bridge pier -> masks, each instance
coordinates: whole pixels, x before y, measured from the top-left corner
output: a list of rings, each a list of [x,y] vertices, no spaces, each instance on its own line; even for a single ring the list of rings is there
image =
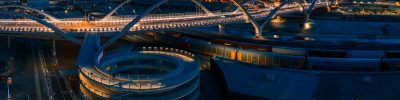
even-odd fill
[[[53,38],[52,43],[52,53],[53,59],[55,63],[54,62],[54,66],[58,65],[58,62],[56,54],[56,42]]]
[[[224,24],[220,24],[218,25],[219,29],[219,33],[221,34],[225,34],[225,29],[226,31],[225,26]]]
[[[313,10],[316,3],[320,1],[321,0],[312,0],[312,2],[308,9],[306,10],[307,9],[303,9],[303,12],[305,12],[305,20],[306,22],[310,21],[310,16]]]
[[[331,12],[331,7],[327,6],[327,12]]]
[[[310,14],[306,14],[305,17],[305,21],[308,22],[310,21]]]
[[[262,32],[263,32],[262,28],[257,28],[255,34],[255,39],[263,39]]]
[[[331,2],[332,4],[334,0],[326,0],[326,2],[327,12],[331,12]]]
[[[7,36],[8,49],[12,48],[11,47],[10,36]]]

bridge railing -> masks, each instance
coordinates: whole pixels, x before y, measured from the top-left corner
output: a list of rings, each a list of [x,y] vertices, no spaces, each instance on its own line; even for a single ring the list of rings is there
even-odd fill
[[[215,25],[236,22],[242,22],[246,19],[242,17],[240,13],[224,12],[215,12],[215,15],[211,15],[203,13],[196,12],[192,13],[184,13],[162,14],[152,14],[147,16],[136,25],[131,28],[131,31],[137,31],[160,30],[180,28],[194,27]],[[48,22],[53,24],[59,27],[64,31],[69,32],[118,32],[129,22],[136,16],[135,15],[131,16],[122,16],[118,18],[108,21],[95,21],[87,22],[80,18],[76,18],[62,19],[59,21],[53,21],[47,20]],[[41,25],[34,21],[22,19],[12,19],[14,20],[6,19],[1,19],[0,23],[4,27],[0,27],[0,31],[15,32],[55,32]],[[257,19],[260,19],[268,15],[272,8],[266,8],[264,9],[259,9],[258,11],[250,12],[251,16]],[[286,8],[278,12],[279,14],[293,12],[300,10],[302,8],[297,5],[288,4]],[[76,27],[70,27],[74,25]]]
[[[92,80],[105,85],[114,85],[119,83],[121,81],[112,80],[111,78],[101,74],[101,73],[98,72],[93,69],[89,69],[85,67],[81,67],[80,72],[81,70],[82,75],[83,75],[91,79]]]
[[[161,47],[144,47],[140,48],[136,48],[136,50],[138,50],[143,53],[151,56],[152,54],[159,55],[164,55],[166,56],[162,58],[173,59],[180,59],[178,63],[179,67],[172,72],[164,75],[159,76],[143,75],[131,75],[117,74],[117,76],[113,76],[109,73],[105,73],[102,69],[98,69],[97,67],[90,68],[82,67],[81,70],[82,75],[83,75],[89,78],[98,83],[103,84],[115,89],[122,90],[130,91],[131,90],[145,90],[162,89],[171,88],[168,84],[166,85],[161,84],[166,80],[162,80],[168,78],[169,78],[176,75],[177,74],[181,73],[183,69],[186,66],[195,66],[197,65],[192,65],[190,64],[195,64],[198,62],[194,60],[195,56],[195,55],[189,52],[182,50],[173,48]],[[173,56],[172,58],[167,58],[170,57]],[[185,64],[182,63],[187,63]]]
[[[167,47],[140,47],[142,48],[137,48],[138,51],[155,51],[170,52],[179,54],[184,55],[191,58],[195,58],[195,55],[187,51],[175,48]]]
[[[81,82],[82,86],[87,90],[94,94],[103,98],[108,98],[112,97],[112,94],[108,93],[102,91],[97,89],[96,87],[92,87],[92,86],[85,82]]]

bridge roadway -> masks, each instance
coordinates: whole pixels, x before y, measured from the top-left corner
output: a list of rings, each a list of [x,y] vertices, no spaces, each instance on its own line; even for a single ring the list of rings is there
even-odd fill
[[[139,92],[157,93],[157,92],[170,90],[182,85],[184,83],[195,78],[198,74],[198,70],[199,62],[195,58],[193,54],[180,50],[171,48],[155,47],[144,47],[126,51],[116,50],[118,52],[111,51],[107,52],[103,52],[100,48],[99,39],[100,39],[98,34],[86,34],[86,37],[84,41],[79,55],[78,60],[79,71],[81,72],[79,76],[81,80],[82,84],[81,85],[93,93],[104,98],[109,98],[117,96],[121,96],[120,92]],[[136,60],[140,59],[151,59],[158,60],[162,59],[168,62],[175,63],[177,68],[167,73],[150,75],[131,75],[123,74],[111,75],[111,70],[106,69],[114,64],[121,62],[132,60]],[[169,98],[175,97],[173,95],[181,95],[184,93],[190,93],[191,89],[194,89],[195,87],[192,88],[184,89],[183,93],[175,93],[171,95],[165,96]],[[131,65],[117,67],[122,70],[125,70],[134,65]],[[149,64],[142,67],[157,66],[157,65]],[[135,51],[139,49],[143,49],[144,50]],[[109,90],[117,90],[118,92]],[[134,64],[135,68],[138,66]]]
[[[399,50],[400,46],[396,45],[386,44],[378,44],[374,45],[368,44],[348,44],[328,43],[324,42],[322,43],[310,41],[283,41],[272,39],[255,40],[255,39],[240,37],[223,34],[215,33],[207,31],[196,29],[182,29],[180,30],[173,30],[176,32],[184,33],[186,37],[187,36],[195,38],[198,38],[209,41],[223,41],[234,44],[235,43],[247,43],[250,45],[274,46],[294,47],[301,48],[319,49],[321,48],[333,50]]]
[[[80,75],[81,79],[89,79],[93,82],[100,85],[107,87],[107,88],[127,92],[151,92],[156,93],[156,92],[169,90],[185,83],[186,83],[188,79],[192,79],[194,77],[198,74],[198,70],[194,70],[199,66],[199,62],[194,60],[194,59],[185,55],[176,53],[159,51],[141,51],[137,52],[125,52],[108,55],[102,60],[106,64],[102,64],[96,67],[92,66],[81,67],[80,70],[81,74]],[[119,74],[114,77],[109,74],[107,70],[105,70],[107,66],[116,62],[123,60],[128,60],[134,58],[142,58],[147,59],[151,58],[158,59],[162,58],[173,62],[178,64],[177,69],[166,74],[156,75],[123,75]],[[96,94],[103,97],[107,98],[111,96],[116,94],[116,92],[109,92],[103,91],[105,92],[93,92]],[[85,80],[84,83],[88,83],[89,80]]]
[[[163,14],[151,14],[145,17],[139,21],[139,23],[130,28],[130,32],[156,31],[161,30],[166,30],[184,28],[193,27],[210,26],[224,24],[249,22],[243,16],[241,12],[214,12],[213,15],[208,14],[204,13],[185,13]],[[55,20],[45,19],[43,20],[66,32],[69,34],[78,33],[94,32],[97,33],[118,32],[122,31],[123,27],[137,17],[137,15],[130,15],[128,16],[113,16],[108,20],[84,21],[84,18],[71,18]],[[0,19],[0,33],[38,33],[52,33],[56,31],[41,24],[36,21],[29,19]],[[275,7],[271,7],[269,8],[265,8],[249,12],[254,19],[260,20],[267,16]],[[294,4],[286,4],[283,8],[279,10],[278,14],[289,14],[298,12],[304,9],[298,5]],[[308,8],[309,4],[303,4],[304,8]],[[319,3],[315,5],[322,5],[325,3]]]

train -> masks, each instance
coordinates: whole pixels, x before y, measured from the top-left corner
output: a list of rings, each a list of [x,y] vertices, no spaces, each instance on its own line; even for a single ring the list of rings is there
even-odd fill
[[[290,47],[267,45],[263,45],[248,43],[226,41],[218,39],[214,40],[203,40],[190,37],[184,37],[173,32],[167,33],[154,33],[154,40],[174,46],[210,56],[218,56],[243,63],[252,64],[268,67],[275,67],[299,69],[310,70],[333,71],[359,71],[363,72],[394,71],[400,71],[400,56],[398,55],[400,51],[368,51],[334,50],[312,49],[294,47]]]

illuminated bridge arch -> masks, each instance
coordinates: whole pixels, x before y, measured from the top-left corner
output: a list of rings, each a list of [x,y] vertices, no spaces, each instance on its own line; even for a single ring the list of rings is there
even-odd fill
[[[310,13],[311,13],[315,5],[316,1],[319,1],[317,0],[313,0],[311,5],[309,6],[308,10],[306,9],[305,8],[301,3],[301,2],[293,0],[289,0],[282,2],[279,6],[274,9],[267,15],[265,20],[261,25],[260,27],[263,28],[267,25],[270,21],[277,13],[280,9],[288,3],[292,2],[293,3],[300,5],[302,7],[302,11],[305,16],[305,19],[308,20],[309,20]]]
[[[264,22],[261,25],[257,24],[257,23],[253,17],[249,14],[247,10],[244,9],[243,5],[239,4],[238,2],[234,0],[229,0],[233,2],[235,6],[237,6],[239,11],[243,14],[245,19],[251,23],[255,30],[255,37],[262,37],[262,31],[265,26],[269,23],[272,18],[273,17],[274,17],[279,10],[288,3],[294,3],[300,6],[304,15],[306,20],[310,19],[309,18],[309,15],[311,11],[312,11],[317,0],[313,0],[311,5],[309,6],[309,10],[306,10],[302,3],[301,1],[291,0],[287,0],[283,2],[277,7],[272,10],[265,18],[266,18]],[[253,1],[257,1],[255,0],[250,0]],[[248,1],[246,2],[251,2],[249,1]]]
[[[52,21],[59,21],[59,19],[55,17],[40,10],[33,8],[24,6],[16,5],[8,5],[6,6],[0,6],[0,8],[20,8],[24,9],[31,10],[40,14],[43,15],[48,18]]]
[[[46,27],[51,29],[52,30],[56,33],[68,40],[73,42],[77,44],[80,44],[81,42],[80,40],[69,34],[68,34],[62,30],[58,27],[44,20],[22,13],[20,13],[9,11],[0,11],[0,14],[10,15],[15,16],[22,17],[38,22],[40,24],[45,26]]]
[[[125,1],[119,5],[110,12],[104,17],[103,18],[102,20],[101,18],[102,21],[107,20],[109,20],[112,15],[119,9],[124,5],[132,1],[133,0],[127,0]],[[206,13],[210,15],[214,15],[212,12],[199,2],[196,0],[191,0],[191,2],[192,2],[198,6]]]
[[[106,48],[123,36],[129,32],[131,28],[135,25],[143,18],[156,8],[167,2],[169,0],[159,0],[157,3],[153,4],[150,8],[146,9],[143,13],[140,14],[136,17],[134,19],[121,29],[121,31],[114,36],[104,44],[102,46],[103,49]],[[201,3],[196,0],[190,0],[198,6],[201,7],[204,12],[210,15],[214,15],[211,11],[204,7]],[[109,16],[111,16],[116,10],[112,12],[111,11]],[[126,3],[130,1],[131,0],[128,0],[123,3]],[[120,8],[122,4],[121,5],[116,8],[116,9]],[[105,18],[104,20],[106,20]]]
[[[248,21],[252,24],[255,29],[255,35],[256,37],[260,37],[261,35],[261,31],[260,27],[254,19],[249,13],[248,11],[244,9],[243,5],[239,4],[238,2],[234,0],[229,0],[234,3],[235,7],[236,5],[237,7],[242,13],[244,17],[244,19],[248,19],[246,20]]]

